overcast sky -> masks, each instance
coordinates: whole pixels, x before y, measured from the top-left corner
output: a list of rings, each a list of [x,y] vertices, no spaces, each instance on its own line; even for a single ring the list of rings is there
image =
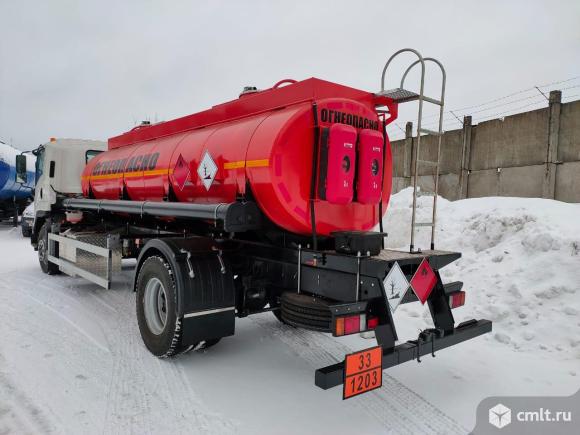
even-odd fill
[[[236,97],[245,84],[266,88],[282,78],[304,79],[313,76],[372,91],[379,90],[381,69],[389,55],[402,47],[413,47],[444,62],[448,72],[447,106],[451,109],[475,104],[538,85],[580,76],[580,1],[341,1],[337,0],[315,1],[114,1],[0,0],[0,139],[22,149],[30,149],[54,136],[104,140],[127,130],[141,120],[166,120],[196,112]],[[394,69],[391,84],[395,83],[403,64]],[[564,91],[564,95],[580,94],[579,87]],[[580,80],[572,80],[559,87],[578,85]],[[427,79],[436,84],[436,73]],[[404,112],[401,126],[409,114]]]

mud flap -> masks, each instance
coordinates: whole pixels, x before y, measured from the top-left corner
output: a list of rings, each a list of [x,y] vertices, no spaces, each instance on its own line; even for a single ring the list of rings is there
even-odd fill
[[[234,335],[235,329],[235,311],[234,307],[226,307],[226,308],[189,313],[184,316],[182,326],[183,324],[182,339],[183,343],[192,344],[198,343],[202,341],[222,338],[228,336]]]
[[[142,261],[149,255],[148,251],[152,249],[162,254],[171,265],[176,283],[178,317],[182,318],[182,345],[191,345],[206,340],[211,340],[233,335],[235,331],[235,291],[231,267],[222,256],[211,239],[200,237],[193,237],[188,239],[176,238],[154,239],[147,243],[140,254],[136,271],[138,271]]]

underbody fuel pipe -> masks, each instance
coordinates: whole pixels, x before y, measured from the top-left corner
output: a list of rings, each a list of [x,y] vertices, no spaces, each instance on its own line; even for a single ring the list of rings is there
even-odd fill
[[[121,213],[134,215],[154,217],[173,217],[179,219],[187,219],[211,221],[222,226],[226,232],[240,232],[258,229],[260,225],[260,212],[255,202],[238,202],[214,204],[201,204],[177,202],[143,201],[86,199],[82,198],[66,198],[62,203],[65,210],[83,210],[87,211]]]

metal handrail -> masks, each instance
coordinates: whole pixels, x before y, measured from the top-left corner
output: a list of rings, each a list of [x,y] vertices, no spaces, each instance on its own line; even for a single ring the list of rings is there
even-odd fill
[[[400,54],[406,52],[410,52],[414,54],[418,57],[418,62],[422,62],[422,75],[424,76],[425,67],[423,58],[421,54],[417,50],[409,48],[405,48],[398,51],[391,56],[387,61],[383,69],[381,77],[381,92],[385,90],[384,87],[385,78],[388,67],[394,58]]]
[[[398,51],[389,58],[383,69],[381,77],[381,92],[384,91],[384,84],[386,72],[388,67],[395,57],[402,53],[409,52],[415,54],[418,58],[417,62],[421,62],[421,77],[419,97],[417,132],[418,132],[417,136],[416,157],[417,157],[420,146],[420,133],[422,115],[425,69],[425,63],[421,54],[416,50],[410,48],[406,48]],[[414,167],[415,171],[414,176],[414,183],[412,210],[412,219],[411,236],[410,251],[414,250],[415,227],[416,219],[416,209],[417,173],[418,169],[417,160],[415,157],[415,163]]]
[[[444,107],[444,103],[446,83],[446,72],[441,62],[434,58],[427,57],[422,60],[425,62],[432,62],[438,65],[441,71],[442,76],[441,87],[441,92],[439,100],[440,104],[439,112],[438,133],[438,140],[437,159],[435,179],[435,184],[433,206],[431,232],[431,249],[434,249],[435,239],[437,202],[439,178],[439,172],[440,154],[442,138],[442,130]],[[408,67],[402,77],[400,87],[403,88],[406,77],[413,67],[419,63],[418,59]],[[413,244],[414,238],[412,235],[411,245]],[[418,131],[417,136],[420,137],[420,131]],[[415,172],[415,177],[417,177],[417,169]]]
[[[402,53],[409,52],[415,54],[418,59],[413,62],[406,70],[403,75],[400,84],[400,88],[404,90],[404,85],[407,75],[417,64],[421,63],[421,71],[420,88],[418,98],[418,114],[416,143],[414,159],[413,194],[411,236],[410,251],[414,252],[416,221],[417,195],[419,154],[420,149],[422,126],[423,102],[426,101],[434,102],[433,99],[424,97],[425,62],[432,62],[437,64],[441,70],[442,76],[441,96],[439,101],[439,121],[437,159],[436,166],[435,187],[431,228],[431,249],[434,249],[436,218],[437,198],[439,182],[439,167],[442,136],[442,126],[444,106],[444,98],[446,82],[446,72],[442,64],[437,59],[429,57],[424,58],[417,50],[409,48],[404,48],[393,54],[387,61],[383,69],[381,77],[381,93],[385,90],[385,82],[386,72],[393,59]]]

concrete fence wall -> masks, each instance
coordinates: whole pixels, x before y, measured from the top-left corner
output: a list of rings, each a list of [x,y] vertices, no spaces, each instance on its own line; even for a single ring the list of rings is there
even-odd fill
[[[550,198],[568,202],[580,202],[580,101],[561,103],[561,91],[551,91],[549,107],[472,125],[470,116],[464,117],[464,128],[445,132],[442,138],[440,161],[439,192],[443,197],[452,200],[465,198],[491,196],[509,196]],[[412,164],[417,139],[412,136],[412,123],[406,123],[406,138],[392,143],[394,171],[393,193],[412,184],[413,169]],[[436,160],[437,136],[421,136],[419,159],[424,160]],[[435,168],[423,165],[419,165],[419,185],[426,190],[434,190]]]

